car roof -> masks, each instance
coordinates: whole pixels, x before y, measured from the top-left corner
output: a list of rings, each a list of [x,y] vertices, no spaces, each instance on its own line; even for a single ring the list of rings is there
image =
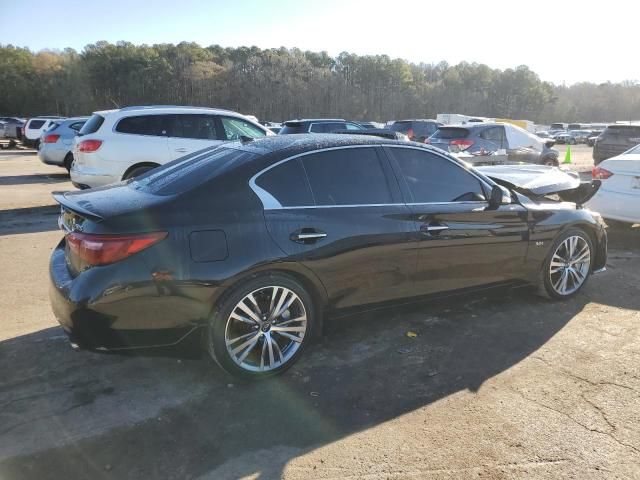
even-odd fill
[[[364,135],[330,134],[292,134],[262,137],[243,142],[238,141],[225,144],[224,146],[261,155],[266,155],[278,152],[284,155],[293,155],[316,150],[340,147],[373,145],[416,146],[428,151],[440,151],[434,147],[413,142],[399,142],[394,139],[387,139],[380,137]]]
[[[294,119],[283,122],[284,123],[295,123],[314,122],[318,123],[323,122],[343,122],[347,121],[347,120],[339,118],[334,118],[336,119],[330,118],[312,118],[310,119]]]
[[[215,108],[205,107],[183,106],[161,105],[151,105],[147,106],[133,106],[116,109],[97,111],[92,113],[104,116],[116,113],[128,114],[131,113],[142,113],[165,114],[196,113],[207,113],[217,115],[228,115],[245,118],[245,116],[236,112],[228,110]]]
[[[402,120],[395,120],[394,123],[407,122],[417,122],[415,121],[422,122],[442,123],[437,120],[433,119],[404,119]]]

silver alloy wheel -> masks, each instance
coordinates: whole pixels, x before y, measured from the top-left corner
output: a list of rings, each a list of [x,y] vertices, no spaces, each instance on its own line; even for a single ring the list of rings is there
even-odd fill
[[[268,372],[285,364],[293,357],[300,347],[307,330],[307,314],[303,302],[292,290],[279,286],[266,286],[253,291],[245,296],[234,308],[227,320],[225,328],[225,342],[228,353],[235,363],[244,370],[255,372]]]
[[[551,285],[555,292],[564,296],[569,295],[579,289],[585,281],[589,273],[591,257],[590,256],[590,247],[586,240],[580,236],[570,236],[563,241],[556,249],[551,259],[549,271]]]

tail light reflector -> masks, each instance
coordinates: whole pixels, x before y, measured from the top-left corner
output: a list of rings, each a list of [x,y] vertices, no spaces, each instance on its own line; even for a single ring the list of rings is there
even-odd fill
[[[604,168],[598,166],[594,166],[592,169],[592,178],[595,179],[607,179],[613,175],[613,173],[609,171]]]
[[[78,151],[81,152],[88,153],[97,151],[101,146],[103,142],[100,140],[96,140],[88,139],[80,142],[77,146]]]
[[[463,151],[467,149],[473,145],[475,143],[471,140],[465,139],[455,139],[450,141],[449,145],[451,146],[449,147],[454,147],[453,151]]]
[[[53,134],[49,134],[44,137],[44,143],[55,143],[59,140],[60,136],[61,135]]]
[[[123,235],[101,235],[73,232],[66,235],[66,239],[70,252],[77,256],[82,262],[88,266],[94,266],[110,264],[126,258],[147,248],[166,238],[168,232],[158,232],[141,234]]]

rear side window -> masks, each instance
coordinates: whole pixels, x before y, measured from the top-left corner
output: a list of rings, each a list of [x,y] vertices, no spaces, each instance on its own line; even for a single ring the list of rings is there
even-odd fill
[[[244,137],[257,138],[265,136],[265,132],[252,124],[239,118],[221,117],[223,127],[227,140],[237,140],[244,136]]]
[[[256,180],[256,185],[269,193],[283,206],[310,206],[314,204],[310,189],[302,166],[298,159],[294,159],[283,163],[260,175]]]
[[[465,128],[461,128],[441,127],[433,134],[432,138],[439,139],[447,139],[445,140],[454,139],[459,139],[466,138],[469,134],[469,130]]]
[[[28,125],[28,128],[31,129],[39,129],[44,125],[46,121],[44,120],[31,120]]]
[[[73,130],[78,131],[82,128],[85,123],[86,122],[82,121],[80,122],[76,122],[69,125],[69,128]]]
[[[121,133],[154,136],[164,136],[167,132],[167,125],[169,122],[171,116],[163,115],[143,115],[137,116],[126,117],[120,120],[117,125],[115,131]]]
[[[84,135],[91,134],[97,132],[102,125],[105,119],[100,115],[94,113],[81,128],[79,134]]]
[[[294,134],[307,133],[307,129],[305,124],[297,122],[286,122],[278,134]]]
[[[215,140],[219,138],[216,128],[216,120],[214,116],[208,115],[186,115],[174,115],[170,124],[169,133],[171,137],[211,140]]]
[[[316,205],[320,206],[341,205],[355,205],[388,204],[393,202],[386,175],[380,162],[375,148],[349,148],[315,153],[302,157],[302,162],[309,181]]]
[[[410,192],[412,203],[432,203],[470,201],[484,201],[485,197],[482,187],[478,179],[461,167],[446,159],[429,152],[412,149],[389,148],[395,158]]]

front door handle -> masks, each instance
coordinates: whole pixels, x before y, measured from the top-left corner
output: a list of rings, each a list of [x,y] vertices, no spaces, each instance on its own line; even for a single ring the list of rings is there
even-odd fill
[[[290,237],[291,240],[297,243],[307,244],[311,244],[316,242],[321,239],[327,237],[327,233],[317,229],[313,228],[303,228],[299,230],[292,233]]]

